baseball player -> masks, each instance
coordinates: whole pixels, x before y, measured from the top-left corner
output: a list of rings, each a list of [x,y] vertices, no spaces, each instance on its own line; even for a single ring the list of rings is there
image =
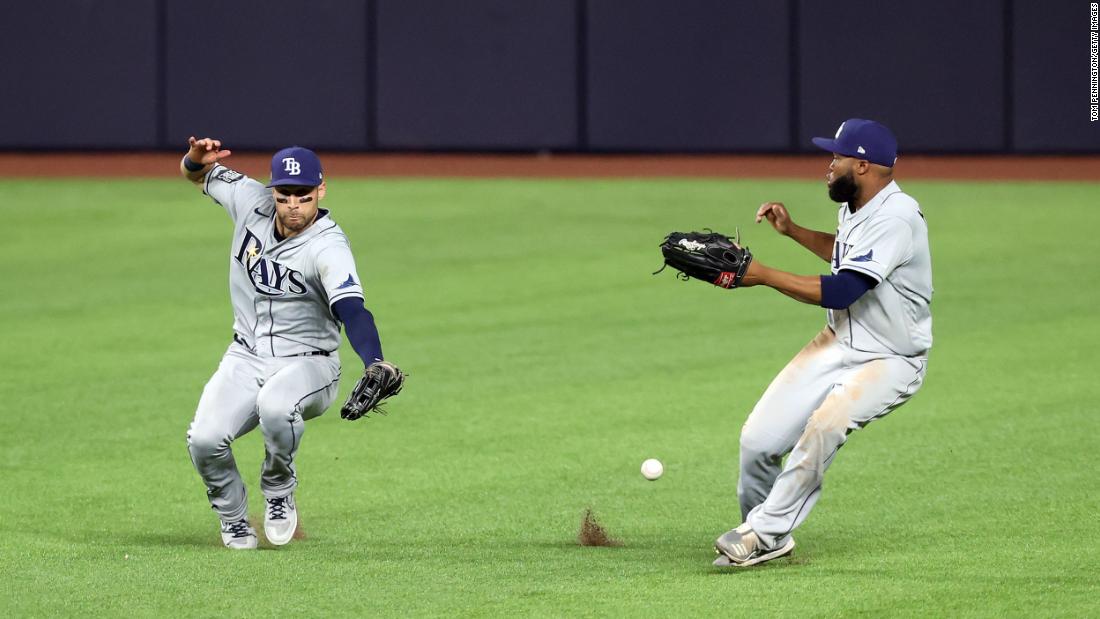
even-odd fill
[[[319,158],[310,150],[295,146],[277,152],[271,162],[271,180],[266,186],[220,163],[231,154],[217,139],[191,139],[180,172],[227,212],[234,225],[227,258],[234,319],[232,340],[218,368],[204,388],[186,439],[194,466],[205,483],[210,503],[221,519],[222,542],[231,549],[256,549],[257,537],[247,519],[246,491],[229,446],[236,439],[260,425],[266,450],[259,483],[266,500],[264,528],[267,539],[276,546],[290,542],[298,524],[294,493],[297,483],[294,459],[302,439],[305,421],[324,413],[336,397],[341,370],[338,354],[341,324],[345,325],[351,345],[367,367],[386,366],[373,317],[363,306],[363,290],[347,237],[327,211],[318,206],[327,193]]]
[[[836,234],[814,231],[796,225],[782,202],[763,203],[756,215],[756,222],[766,221],[831,265],[831,275],[803,276],[769,268],[755,260],[750,263],[740,285],[767,285],[799,301],[827,308],[827,326],[793,358],[768,387],[742,427],[740,442],[740,474],[737,488],[743,524],[716,539],[717,566],[747,567],[789,554],[796,545],[790,533],[804,521],[820,496],[824,473],[849,433],[885,415],[906,402],[922,385],[932,342],[930,304],[933,291],[927,226],[918,204],[892,179],[898,144],[889,129],[873,120],[851,119],[842,123],[833,138],[814,138],[812,143],[834,155],[826,176],[829,197],[840,204]]]

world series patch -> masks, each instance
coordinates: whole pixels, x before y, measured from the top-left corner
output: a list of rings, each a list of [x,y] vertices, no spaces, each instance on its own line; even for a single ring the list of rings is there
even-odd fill
[[[217,175],[216,178],[226,183],[232,183],[237,181],[244,177],[244,174],[227,168]]]

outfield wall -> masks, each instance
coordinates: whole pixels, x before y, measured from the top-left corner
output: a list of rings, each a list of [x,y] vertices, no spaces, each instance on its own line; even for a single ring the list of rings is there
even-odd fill
[[[999,153],[1100,152],[1100,123],[1089,122],[1089,3],[1081,0],[931,0],[840,5],[812,0],[744,1],[702,0],[247,0],[35,0],[5,6],[0,69],[0,149],[178,149],[189,134],[216,135],[238,148],[269,149],[293,142],[328,150],[413,151],[723,152],[806,152],[812,135],[830,134],[841,120],[852,115],[880,119],[896,129],[905,152]]]

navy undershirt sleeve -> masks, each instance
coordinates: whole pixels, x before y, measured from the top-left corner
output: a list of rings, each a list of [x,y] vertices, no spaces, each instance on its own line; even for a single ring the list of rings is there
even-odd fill
[[[348,339],[356,353],[360,356],[365,366],[384,359],[377,329],[371,312],[364,307],[362,298],[356,297],[346,297],[335,302],[332,307],[333,312],[336,316],[345,326]]]
[[[870,289],[875,287],[878,283],[872,276],[847,269],[839,271],[836,275],[821,275],[821,306],[830,309],[846,309]]]

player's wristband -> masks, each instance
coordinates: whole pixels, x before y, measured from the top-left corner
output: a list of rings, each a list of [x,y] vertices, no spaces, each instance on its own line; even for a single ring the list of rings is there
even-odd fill
[[[185,155],[183,162],[184,167],[187,171],[192,172],[196,172],[201,170],[206,167],[204,164],[193,162],[189,157]]]

